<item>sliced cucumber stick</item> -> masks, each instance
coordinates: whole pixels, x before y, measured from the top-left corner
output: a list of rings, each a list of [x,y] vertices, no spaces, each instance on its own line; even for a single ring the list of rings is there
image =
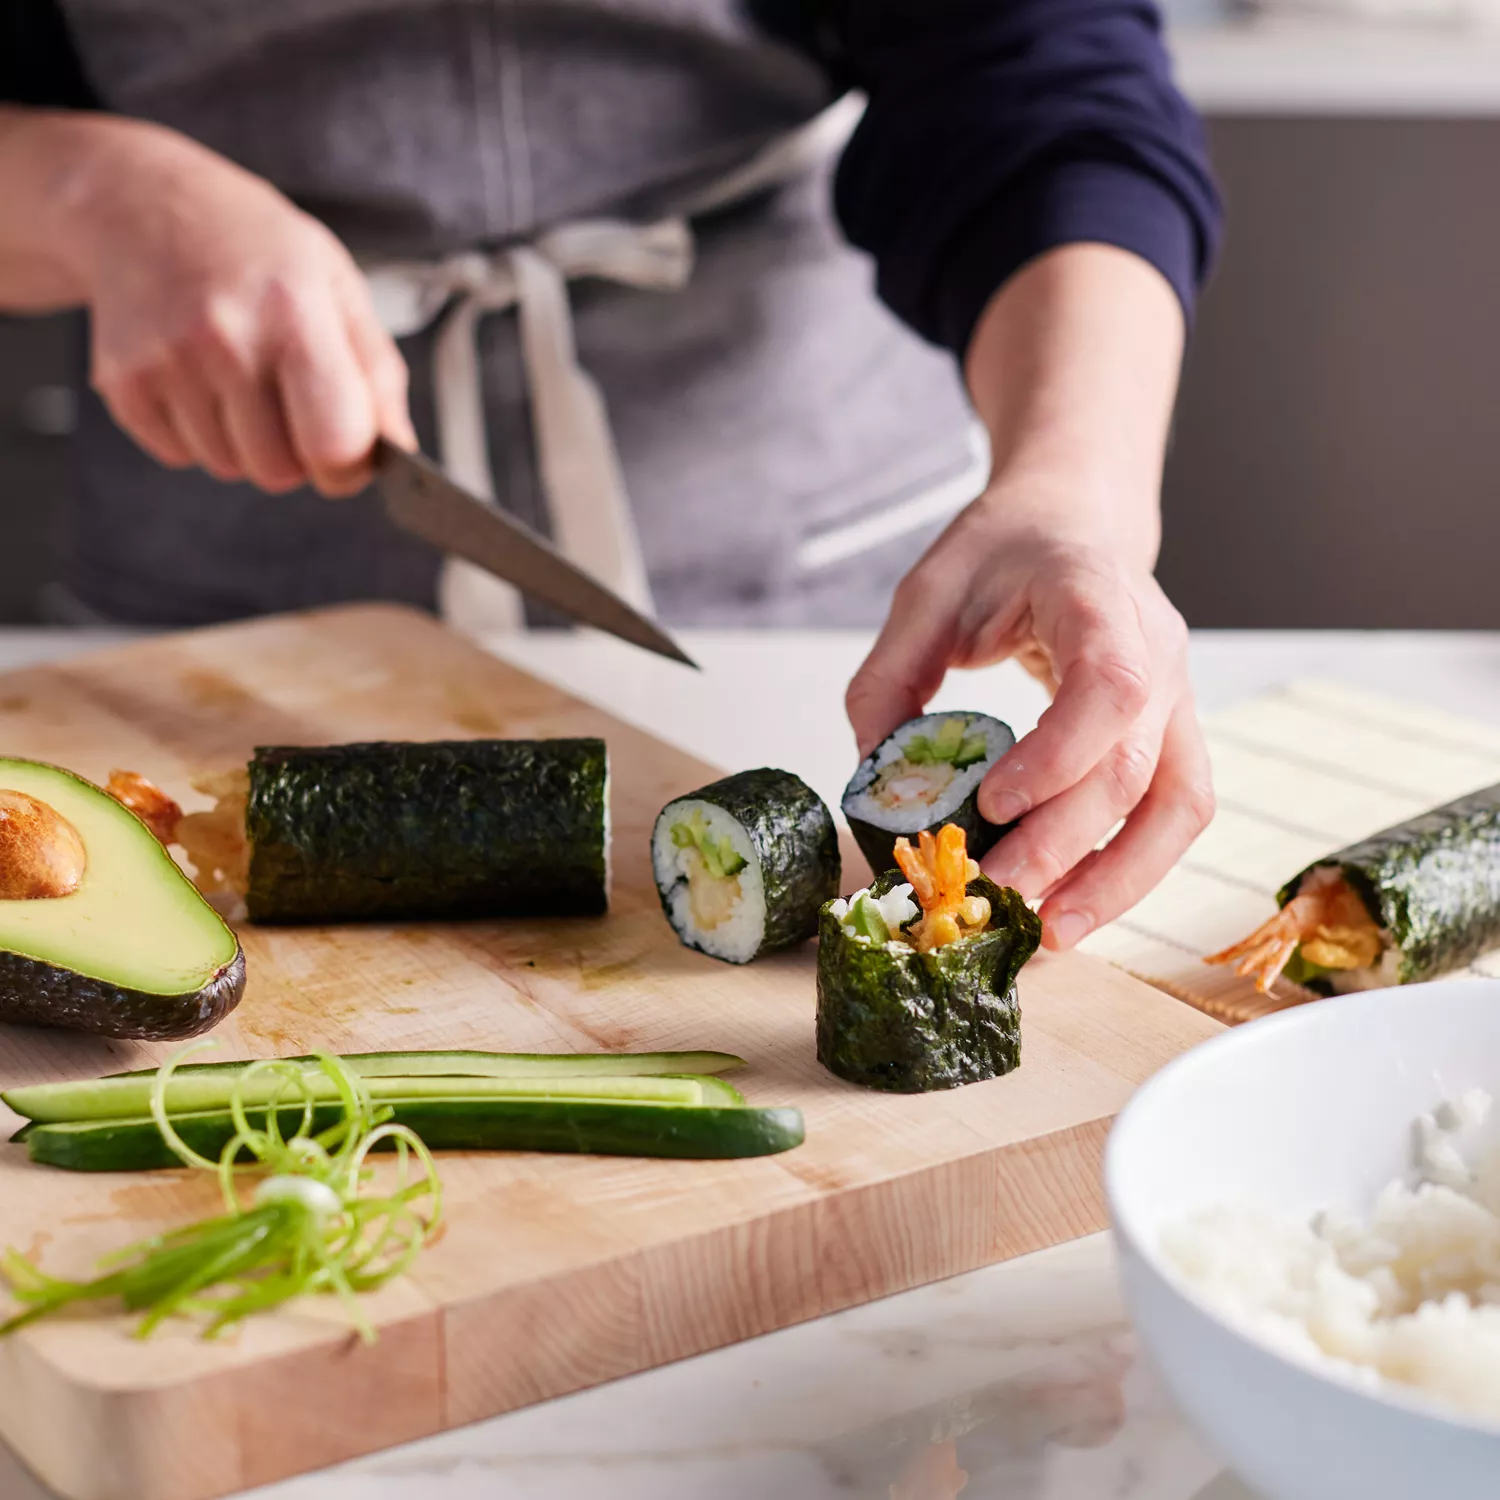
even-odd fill
[[[583,1098],[639,1101],[688,1106],[741,1103],[739,1092],[718,1079],[663,1075],[650,1077],[549,1075],[540,1077],[444,1077],[440,1076],[372,1077],[364,1082],[376,1102],[399,1098]],[[45,1123],[143,1118],[150,1114],[154,1076],[146,1075],[17,1088],[0,1096],[15,1113]],[[164,1102],[169,1115],[227,1110],[237,1089],[247,1107],[299,1100],[291,1082],[267,1071],[243,1083],[240,1072],[204,1072],[188,1075],[174,1074],[167,1083]],[[305,1075],[306,1087],[316,1100],[334,1101],[338,1094],[332,1079],[319,1070],[309,1069]]]
[[[501,1053],[467,1050],[395,1051],[343,1055],[341,1060],[362,1077],[398,1076],[497,1077],[716,1075],[743,1067],[745,1061],[736,1055],[714,1051],[601,1054],[551,1054]],[[240,1072],[250,1063],[237,1061],[186,1064],[175,1070],[177,1076],[214,1072]],[[153,1077],[155,1068],[110,1075],[114,1078]],[[299,1055],[280,1060],[309,1063],[316,1060],[309,1055]]]
[[[793,1108],[700,1107],[611,1100],[490,1098],[389,1099],[395,1120],[412,1128],[431,1149],[467,1151],[535,1151],[696,1159],[745,1158],[779,1153],[801,1145],[805,1133],[801,1113]],[[33,1123],[24,1134],[33,1160],[51,1166],[84,1171],[143,1171],[179,1166],[151,1119]],[[228,1112],[205,1112],[176,1117],[172,1124],[189,1145],[206,1156],[218,1156],[235,1132]],[[342,1111],[338,1105],[318,1105],[312,1127],[319,1131],[340,1122]],[[283,1108],[278,1113],[283,1129],[290,1132],[301,1122],[302,1110]],[[265,1111],[251,1111],[252,1125],[263,1119]]]

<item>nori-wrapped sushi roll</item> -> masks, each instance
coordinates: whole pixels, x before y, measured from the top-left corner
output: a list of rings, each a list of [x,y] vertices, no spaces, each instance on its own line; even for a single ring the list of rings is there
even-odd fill
[[[245,827],[250,846],[247,904],[251,920],[272,923],[475,918],[531,915],[592,916],[608,907],[608,775],[606,746],[600,738],[351,744],[336,747],[259,747],[250,765]]]
[[[724,961],[744,964],[765,953],[799,944],[817,932],[819,908],[837,893],[841,871],[837,832],[825,802],[794,774],[774,769],[756,769],[727,777],[668,804],[655,821],[652,850],[655,878],[666,917],[684,944]]]
[[[943,1089],[999,1076],[1018,1067],[1020,1059],[1020,1011],[1014,981],[1039,944],[1042,924],[1016,891],[997,887],[966,858],[960,829],[943,830],[966,861],[971,878],[956,885],[966,907],[982,901],[982,922],[958,921],[958,936],[930,945],[920,928],[933,925],[933,911],[919,912],[903,871],[884,872],[867,891],[824,905],[820,918],[817,982],[817,1053],[825,1068],[851,1081],[884,1091],[915,1092]]]
[[[857,841],[875,874],[892,868],[895,839],[953,824],[965,830],[970,855],[980,859],[1007,830],[982,818],[977,807],[978,787],[991,767],[1016,743],[1014,734],[1004,722],[979,712],[956,712],[923,715],[900,726],[861,763],[843,793],[842,809]]]
[[[1308,866],[1278,892],[1279,913],[1243,942],[1210,957],[1208,963],[1236,963],[1241,974],[1256,976],[1257,988],[1266,992],[1279,974],[1324,994],[1419,982],[1459,968],[1500,942],[1500,785],[1474,792],[1374,835]]]
[[[252,921],[275,923],[484,918],[529,915],[588,916],[608,909],[608,764],[605,743],[598,739],[362,743],[336,746],[258,748],[250,766],[199,780],[194,787],[216,801],[211,810],[186,814],[139,777],[130,776],[132,796],[155,795],[165,807],[153,829],[163,842],[182,846],[199,889],[222,906],[243,902]]]

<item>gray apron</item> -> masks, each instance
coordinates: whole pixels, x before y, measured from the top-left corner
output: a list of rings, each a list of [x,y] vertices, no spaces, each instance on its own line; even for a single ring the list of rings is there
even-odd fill
[[[63,0],[92,81],[106,107],[174,126],[270,180],[335,230],[363,261],[422,260],[528,244],[567,223],[607,217],[642,223],[680,212],[730,172],[829,106],[829,83],[809,59],[758,31],[736,0],[96,0]],[[869,264],[841,242],[828,210],[829,160],[792,182],[693,218],[696,264],[687,284],[669,292],[583,279],[569,287],[577,359],[601,391],[657,610],[678,624],[871,624],[881,619],[894,583],[951,512],[973,492],[984,461],[951,357],[924,346],[875,301]],[[273,610],[377,596],[435,606],[442,559],[389,527],[371,496],[332,504],[305,492],[279,498],[152,464],[87,395],[81,404],[66,584],[74,615],[143,623],[202,623]],[[556,530],[538,468],[532,405],[514,310],[484,315],[476,330],[495,499],[550,534]],[[403,339],[423,447],[437,446],[431,373],[436,327]]]

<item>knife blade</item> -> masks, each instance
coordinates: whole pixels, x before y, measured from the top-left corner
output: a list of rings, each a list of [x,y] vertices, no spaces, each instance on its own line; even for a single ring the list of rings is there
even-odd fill
[[[399,527],[448,553],[461,557],[576,620],[697,670],[697,664],[660,627],[570,561],[551,542],[525,524],[481,500],[451,481],[436,464],[381,439],[374,450],[375,479],[388,515]]]

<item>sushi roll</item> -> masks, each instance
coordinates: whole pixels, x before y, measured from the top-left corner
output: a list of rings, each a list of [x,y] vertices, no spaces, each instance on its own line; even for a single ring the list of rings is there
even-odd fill
[[[1280,975],[1324,995],[1419,982],[1456,970],[1500,943],[1500,786],[1490,786],[1383,831],[1310,865],[1278,891],[1279,912],[1247,939],[1206,959],[1211,964],[1234,964],[1241,975],[1254,976],[1258,990],[1266,993]]]
[[[653,867],[663,910],[682,943],[717,959],[744,964],[766,953],[799,944],[817,932],[820,908],[839,890],[840,858],[836,829],[826,804],[795,775],[775,769],[756,769],[725,778],[668,804],[657,817],[652,838]]]
[[[185,814],[141,777],[117,772],[119,792],[156,813],[152,826],[162,842],[182,846],[201,892],[261,923],[291,923],[600,915],[608,908],[608,759],[603,740],[587,739],[394,742],[257,748],[249,765],[197,782],[196,789],[216,799],[211,810]]]
[[[1014,981],[1039,944],[1042,924],[1016,891],[999,887],[982,875],[967,851],[962,827],[947,825],[936,835],[923,831],[917,849],[900,837],[893,852],[901,868],[885,873],[854,897],[828,902],[820,916],[817,980],[817,1054],[824,1067],[847,1080],[879,1090],[910,1093],[943,1089],[1004,1075],[1020,1062],[1020,1009]]]
[[[953,824],[965,830],[970,856],[980,859],[1007,829],[983,820],[977,806],[978,787],[991,767],[1016,743],[1014,734],[1004,722],[978,712],[953,712],[920,716],[900,726],[862,762],[845,789],[841,808],[874,873],[892,868],[895,840]]]

